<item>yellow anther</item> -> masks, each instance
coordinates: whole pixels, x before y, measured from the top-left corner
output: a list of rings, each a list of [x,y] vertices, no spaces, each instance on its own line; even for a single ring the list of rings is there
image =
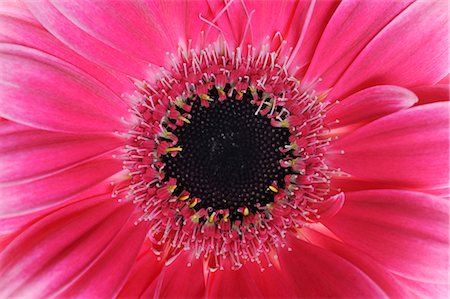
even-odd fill
[[[175,101],[175,105],[181,108],[183,106],[184,102],[182,98],[181,97],[177,97]]]
[[[256,93],[257,89],[256,90],[256,86],[250,85],[252,86],[249,86],[250,91],[252,94]]]
[[[196,197],[193,201],[192,203],[191,201],[191,205],[190,203],[189,208],[191,208],[196,207],[194,206],[198,203],[198,199]]]
[[[243,211],[244,216],[250,215],[249,214],[250,212],[248,208],[246,206]]]
[[[278,189],[271,185],[272,186],[269,186],[267,190],[269,190],[275,193],[278,193]]]
[[[208,221],[211,223],[215,222],[214,221],[214,219],[216,212],[214,212],[209,216]]]
[[[178,200],[182,201],[186,201],[189,197],[189,195],[185,195],[178,198],[180,199]]]
[[[170,147],[166,149],[166,152],[171,152],[182,151],[182,150],[181,146],[176,146],[178,147]]]
[[[183,116],[179,116],[178,119],[179,119],[186,123],[190,124],[191,123],[190,120]]]
[[[175,185],[170,185],[172,186],[168,186],[168,191],[171,193],[173,193],[175,190],[177,186]]]
[[[284,128],[288,128],[289,126],[289,124],[287,120],[283,120],[280,122],[280,126]]]
[[[227,214],[223,216],[223,221],[228,222],[229,220],[229,214]]]
[[[201,94],[200,97],[201,100],[213,101],[212,100],[209,96],[210,95],[205,94]]]
[[[163,137],[168,137],[172,135],[172,132],[166,131],[163,132]]]

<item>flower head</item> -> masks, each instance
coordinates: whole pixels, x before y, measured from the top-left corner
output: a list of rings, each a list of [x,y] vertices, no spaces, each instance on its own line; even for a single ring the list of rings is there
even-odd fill
[[[342,2],[337,1],[267,2],[250,1],[172,2],[134,1],[104,2],[64,1],[46,2],[4,3],[0,10],[0,22],[2,26],[0,100],[0,213],[2,226],[0,244],[0,292],[3,296],[172,297],[374,297],[443,296],[448,290],[447,274],[448,226],[449,143],[448,66],[448,18],[442,1]]]

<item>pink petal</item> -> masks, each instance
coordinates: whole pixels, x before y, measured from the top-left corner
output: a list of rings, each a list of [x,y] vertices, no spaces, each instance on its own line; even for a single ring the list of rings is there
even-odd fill
[[[120,119],[128,113],[124,102],[99,82],[76,69],[76,68],[56,58],[39,51],[16,45],[5,44],[0,46],[0,71],[1,77],[0,112],[1,116],[14,121],[38,128],[58,131],[81,132],[91,132],[123,130],[124,125]]]
[[[423,193],[398,190],[368,190],[370,191],[350,192],[346,193],[347,199],[346,203],[340,212],[330,220],[326,220],[324,224],[344,242],[360,250],[373,258],[387,269],[399,275],[420,281],[436,283],[444,283],[448,280],[447,268],[449,259],[448,254],[449,239],[448,234],[448,215],[449,201]]]
[[[206,291],[203,270],[203,259],[196,260],[192,255],[192,252],[184,252],[169,265],[163,268],[158,276],[146,290],[142,295],[142,298],[205,298]]]
[[[286,250],[286,248],[279,250],[280,268],[286,280],[291,281],[296,288],[297,297],[306,298],[386,298],[387,296],[381,288],[367,275],[350,262],[332,252],[299,240],[290,242],[291,251]]]
[[[363,1],[345,1],[340,3],[330,20],[320,39],[309,68],[305,76],[306,85],[317,80],[320,77],[323,81],[319,85],[326,89],[332,87],[342,74],[367,44],[394,18],[407,7],[409,6],[411,1],[381,1],[377,2]]]
[[[54,132],[43,131],[21,126],[17,124],[8,123],[4,124],[0,123],[0,127],[13,126],[18,129],[14,132],[2,134],[2,128],[0,128],[0,137],[2,141],[2,146],[0,149],[0,187],[2,183],[28,179],[35,179],[41,176],[46,176],[52,173],[61,171],[67,168],[73,167],[86,161],[103,155],[124,144],[124,141],[113,135],[76,135]]]
[[[397,86],[384,85],[367,88],[348,97],[329,111],[327,113],[326,119],[331,122],[337,119],[340,121],[336,126],[345,126],[360,122],[367,122],[412,106],[418,101],[417,96],[412,92],[407,89]]]
[[[375,283],[382,289],[389,298],[409,298],[411,295],[409,291],[404,287],[398,276],[392,273],[382,265],[378,263],[364,252],[359,250],[344,243],[339,239],[322,224],[319,222],[308,227],[302,228],[299,232],[297,238],[303,239],[327,251],[344,259],[362,271]],[[288,239],[289,245],[292,241],[291,238]]]
[[[129,276],[125,284],[118,295],[119,298],[142,298],[144,293],[151,285],[153,281],[157,278],[161,271],[164,266],[163,262],[157,260],[157,256],[153,253],[151,247],[144,243],[143,247],[132,268]]]
[[[97,184],[121,170],[123,164],[118,160],[105,158],[91,161],[59,173],[33,181],[1,187],[0,188],[0,216],[7,217],[17,216],[36,211],[58,204],[71,198],[89,188]]]
[[[420,104],[430,103],[440,101],[448,101],[450,100],[449,89],[449,85],[447,84],[436,84],[438,85],[428,86],[419,86],[411,88],[412,91],[418,96]]]
[[[212,273],[208,276],[207,287],[207,293],[209,298],[301,298],[305,295],[296,286],[302,282],[296,281],[296,275],[291,280],[286,277],[291,273],[287,273],[275,266],[267,267],[262,270],[256,262],[247,262],[239,270],[232,270],[228,269]]]
[[[408,86],[434,84],[447,75],[449,66],[448,61],[448,27],[447,4],[442,1],[419,1],[413,3],[384,28],[380,32],[358,55],[340,78],[329,95],[332,98],[342,98],[351,92],[369,86],[385,84]],[[366,17],[366,14],[362,14],[358,11],[358,15]],[[393,1],[398,4],[404,2]],[[361,26],[367,28],[372,26]]]
[[[4,12],[0,13],[0,27],[2,31],[0,35],[0,42],[16,44],[39,50],[56,57],[79,68],[79,69],[93,77],[115,92],[120,95],[126,91],[131,90],[135,87],[125,76],[121,76],[112,73],[78,55],[63,44],[52,35],[33,19],[29,20],[24,12],[27,8],[22,8],[22,12],[19,16],[12,17]]]
[[[26,2],[28,8],[37,20],[52,34],[71,49],[88,59],[95,62],[112,68],[120,72],[123,72],[136,78],[145,78],[148,62],[133,56],[129,53],[116,48],[120,46],[111,41],[107,40],[99,34],[95,35],[95,28],[88,28],[84,26],[82,22],[78,20],[63,8],[59,8],[70,15],[66,16],[47,0],[38,2],[30,0]],[[110,30],[110,35],[114,35],[115,30],[125,30],[127,24],[122,24],[122,21],[116,16],[110,16],[111,20],[106,18],[106,12],[101,12],[95,7],[92,1],[83,9],[87,12],[92,12],[103,18],[97,25],[101,30],[105,30],[106,26],[117,26]],[[133,36],[132,30],[136,32],[137,26],[131,30],[124,36]],[[131,3],[127,1],[115,1],[116,5]],[[97,15],[91,15],[91,20],[97,20]],[[128,49],[132,50],[135,44],[133,42]],[[123,36],[123,32],[117,35],[118,39]],[[135,21],[146,21],[141,17]],[[58,3],[57,6],[61,6],[65,3]],[[128,47],[124,43],[121,47]],[[137,12],[129,16],[135,16]],[[105,3],[100,1],[98,4]],[[142,40],[143,36],[138,40]],[[130,38],[125,41],[130,41]]]
[[[264,298],[258,279],[257,275],[253,275],[245,265],[241,269],[234,271],[230,269],[222,270],[218,270],[217,272],[211,273],[207,286],[208,287],[207,292],[209,298]],[[248,266],[252,268],[252,265]]]
[[[213,16],[212,12],[206,1],[192,1],[188,0],[170,1],[159,0],[149,2],[148,8],[158,21],[164,27],[162,35],[169,37],[174,45],[181,45],[185,50],[190,43],[191,47],[198,50],[210,43],[216,41],[218,34],[217,30],[209,30],[210,25],[201,19],[212,20]],[[154,63],[158,63],[156,60]]]
[[[448,298],[449,292],[450,291],[448,283],[446,284],[439,284],[425,283],[407,279],[400,277],[397,279],[400,280],[403,286],[410,291],[410,298],[422,299],[425,298]]]
[[[381,118],[355,131],[341,139],[331,144],[328,159],[329,165],[339,168],[357,178],[361,179],[387,183],[405,187],[434,189],[448,186],[449,174],[449,102],[441,102],[416,107]],[[344,154],[339,154],[342,150]]]
[[[149,225],[143,221],[137,225],[135,223],[136,217],[131,217],[98,258],[75,280],[70,285],[67,289],[57,295],[63,298],[110,298],[115,297],[126,282],[128,276],[136,260],[137,255],[149,230]],[[146,254],[153,254],[151,251]]]
[[[114,253],[115,243],[124,238],[124,234],[130,237],[140,233],[140,228],[128,229],[128,224],[123,228],[134,207],[131,203],[120,205],[108,196],[99,196],[75,203],[65,207],[45,217],[27,229],[15,239],[0,256],[0,289],[3,297],[49,297],[53,296],[73,280],[88,274],[90,267],[95,267],[104,257]],[[99,275],[86,290],[91,290],[95,289],[100,290],[103,286],[102,281],[106,282],[113,277],[124,275],[120,271],[122,265],[127,264],[127,260],[122,260],[120,255],[116,255],[114,260],[116,264],[115,271],[110,271],[108,276]],[[132,252],[135,247],[140,247],[139,243],[129,242],[123,252]],[[110,291],[117,285],[109,285]]]
[[[160,64],[166,57],[165,52],[176,53],[176,47],[180,36],[170,36],[166,30],[166,23],[170,23],[167,18],[174,18],[174,15],[160,15],[149,7],[151,5],[144,2],[124,1],[115,1],[111,2],[82,0],[75,0],[71,1],[52,1],[52,4],[59,13],[66,19],[83,31],[97,39],[97,43],[102,43],[110,47],[133,57],[148,61],[155,64]],[[55,30],[54,24],[48,29]]]

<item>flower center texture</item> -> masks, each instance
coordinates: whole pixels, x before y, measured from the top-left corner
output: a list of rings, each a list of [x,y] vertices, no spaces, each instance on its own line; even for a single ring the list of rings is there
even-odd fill
[[[240,100],[236,99],[236,92],[230,92],[231,96],[219,102],[218,90],[214,87],[207,93],[211,100],[209,107],[201,106],[198,98],[192,100],[192,109],[190,113],[190,123],[177,128],[171,132],[178,137],[178,144],[183,150],[175,156],[168,155],[163,161],[166,165],[166,175],[177,179],[177,187],[175,195],[184,191],[189,192],[193,197],[201,199],[195,206],[196,210],[206,209],[212,211],[229,210],[231,220],[242,219],[242,211],[246,209],[253,213],[257,212],[259,207],[274,201],[274,193],[269,188],[272,184],[284,186],[284,176],[290,173],[290,169],[281,167],[279,161],[287,157],[286,153],[282,153],[279,149],[289,144],[289,129],[272,127],[269,119],[254,112],[256,110],[250,90],[247,90]],[[228,93],[232,88],[228,85],[223,92]]]
[[[180,50],[178,55],[170,55],[171,67],[161,69],[159,77],[152,82],[134,80],[138,91],[132,96],[133,106],[131,110],[136,117],[135,125],[128,134],[129,142],[125,149],[124,168],[129,172],[129,184],[115,189],[114,196],[121,196],[142,207],[141,221],[150,221],[149,236],[154,245],[154,253],[164,256],[169,261],[184,250],[192,251],[193,258],[204,258],[210,270],[228,268],[237,269],[245,262],[257,262],[262,267],[272,264],[275,248],[285,245],[284,239],[287,231],[294,231],[320,218],[320,206],[330,195],[330,177],[336,172],[327,167],[324,156],[330,140],[323,119],[329,105],[309,87],[301,87],[300,82],[287,72],[286,61],[278,52],[270,52],[267,45],[259,50],[250,47],[244,56],[239,48],[232,52],[223,42],[218,41],[202,50]]]

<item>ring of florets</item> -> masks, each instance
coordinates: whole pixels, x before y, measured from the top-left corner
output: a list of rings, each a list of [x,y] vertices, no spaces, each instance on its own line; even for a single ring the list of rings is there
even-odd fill
[[[129,142],[125,148],[124,167],[128,172],[129,180],[126,188],[117,189],[114,194],[140,205],[143,211],[140,221],[150,221],[149,235],[155,246],[155,252],[175,257],[183,250],[192,250],[195,258],[206,257],[210,269],[223,268],[227,263],[234,269],[238,268],[246,261],[266,262],[270,266],[274,247],[283,246],[286,232],[318,220],[320,204],[330,195],[330,178],[334,172],[325,165],[324,156],[329,140],[323,121],[328,104],[309,87],[302,87],[297,79],[289,75],[278,52],[269,52],[265,46],[259,52],[250,47],[245,57],[238,48],[236,52],[231,52],[222,44],[217,43],[199,51],[180,51],[180,56],[170,55],[172,66],[170,70],[162,69],[158,80],[152,83],[134,80],[138,92],[133,95],[133,113],[138,121],[127,134]],[[283,156],[278,165],[288,170],[281,182],[275,181],[264,187],[273,194],[273,201],[252,207],[242,206],[237,209],[241,217],[232,216],[228,208],[215,210],[209,207],[198,208],[202,199],[195,196],[188,190],[177,189],[177,179],[167,175],[165,158],[178,156],[183,149],[178,143],[177,128],[190,125],[191,113],[194,102],[206,108],[214,101],[241,101],[244,96],[248,96],[256,114],[266,117],[273,127],[289,130],[288,143],[278,149]],[[217,97],[210,97],[213,90]]]

